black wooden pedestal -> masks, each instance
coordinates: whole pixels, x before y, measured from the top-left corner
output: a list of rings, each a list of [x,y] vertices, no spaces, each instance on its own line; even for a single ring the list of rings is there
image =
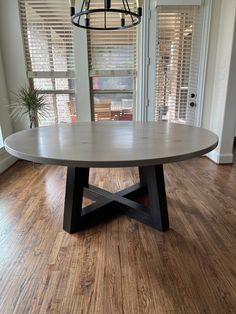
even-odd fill
[[[89,184],[89,168],[75,168],[69,167],[67,171],[67,176],[65,202],[63,229],[70,234],[86,228],[90,225],[95,223],[104,213],[114,209],[118,210],[131,217],[160,231],[166,231],[169,227],[169,223],[164,178],[163,165],[139,167],[140,183],[137,184],[116,193],[112,193],[97,187]],[[144,194],[148,194],[149,204],[149,208],[135,201],[136,197],[142,196]],[[82,208],[83,195],[95,201],[92,205]]]

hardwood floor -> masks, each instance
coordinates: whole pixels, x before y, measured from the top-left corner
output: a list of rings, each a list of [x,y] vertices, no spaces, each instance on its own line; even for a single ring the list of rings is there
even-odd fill
[[[124,216],[119,216],[80,233],[69,235],[62,230],[63,207],[66,168],[57,166],[47,166],[20,161],[0,177],[0,313],[64,313],[134,314],[141,313],[236,313],[236,165],[217,166],[206,158],[199,158],[188,161],[165,166],[166,184],[171,229],[167,233],[162,233]],[[138,181],[136,169],[112,169],[110,170],[93,170],[91,174],[91,182],[114,192]]]

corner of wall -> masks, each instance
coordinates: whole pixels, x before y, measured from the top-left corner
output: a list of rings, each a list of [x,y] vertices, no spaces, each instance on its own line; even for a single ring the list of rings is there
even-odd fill
[[[233,156],[234,158],[233,154],[221,154],[215,150],[211,152],[206,155],[207,157],[215,163],[218,164],[232,164],[233,162]]]
[[[4,148],[0,149],[0,174],[1,174],[11,166],[17,161],[17,158],[14,157],[8,154]]]
[[[210,52],[215,59],[214,62],[209,61],[206,88],[204,116],[204,122],[203,126],[217,134],[219,137],[219,146],[207,156],[211,159],[217,163],[232,163],[233,159],[232,147],[236,113],[234,113],[236,106],[232,102],[232,93],[235,93],[235,87],[231,88],[235,81],[234,77],[236,74],[232,72],[233,62],[235,63],[233,44],[234,43],[235,15],[236,4],[234,0],[221,2],[221,6],[219,6],[220,2],[218,2],[218,14],[220,13],[218,22],[216,18],[217,13],[215,11],[214,21],[211,32],[211,50]],[[216,52],[212,51],[215,46]],[[216,10],[216,3],[214,0],[215,8]],[[213,28],[214,23],[216,28]],[[210,55],[208,60],[211,59]]]

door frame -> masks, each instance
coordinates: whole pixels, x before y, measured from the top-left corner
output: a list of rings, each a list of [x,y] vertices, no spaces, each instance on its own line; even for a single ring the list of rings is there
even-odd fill
[[[156,44],[153,40],[156,36],[156,8],[160,1],[152,0],[147,0],[145,6],[144,15],[143,19],[145,23],[143,23],[141,32],[144,39],[143,45],[140,54],[143,57],[140,63],[140,69],[142,69],[142,73],[139,78],[140,82],[144,82],[144,77],[147,77],[147,82],[139,85],[140,94],[139,103],[141,104],[140,115],[141,120],[155,121],[155,88],[156,66]],[[204,99],[205,83],[207,67],[207,64],[209,41],[212,6],[212,0],[201,0],[202,28],[202,40],[200,50],[200,55],[198,83],[198,87],[197,91],[198,97],[198,104],[195,115],[195,120],[194,125],[200,127],[201,127],[202,123],[203,105]],[[171,4],[180,5],[187,4],[185,0],[177,0],[173,1],[171,0],[164,4]],[[199,0],[187,0],[188,3],[199,4]]]

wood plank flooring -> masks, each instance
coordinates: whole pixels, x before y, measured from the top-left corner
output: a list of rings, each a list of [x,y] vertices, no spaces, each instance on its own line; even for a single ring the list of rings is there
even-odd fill
[[[165,165],[166,184],[171,228],[168,232],[162,233],[124,216],[115,217],[83,232],[71,235],[64,232],[62,226],[66,168],[57,166],[47,166],[20,161],[0,177],[0,314],[43,313],[89,313],[93,314],[184,313],[236,313],[236,166],[217,166],[206,158],[198,158],[187,162]],[[138,181],[137,169],[95,169],[91,172],[90,181],[110,191],[120,190]]]

